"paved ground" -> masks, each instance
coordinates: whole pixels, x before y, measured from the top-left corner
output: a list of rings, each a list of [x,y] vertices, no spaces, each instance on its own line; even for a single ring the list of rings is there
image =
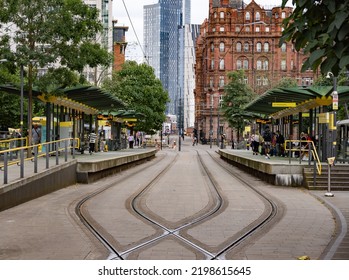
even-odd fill
[[[104,248],[90,236],[83,227],[77,226],[76,219],[72,214],[75,203],[88,193],[97,189],[99,185],[108,183],[116,178],[109,177],[93,184],[72,186],[4,211],[0,212],[0,259],[105,259],[109,256]],[[291,245],[300,238],[308,244],[303,249],[304,254],[312,258],[321,254],[316,248],[324,247],[323,242],[328,240],[334,229],[335,224],[332,217],[331,210],[338,218],[337,229],[339,233],[339,239],[334,240],[332,250],[324,253],[323,257],[329,259],[349,259],[347,224],[349,224],[349,192],[334,192],[335,196],[331,198],[325,197],[323,192],[309,192],[298,189],[286,188],[280,188],[263,184],[263,188],[283,201],[289,207],[284,220],[268,235],[259,239],[253,244],[247,248],[243,248],[237,256],[238,259],[257,259],[268,258],[266,254],[275,255],[274,241],[278,239],[289,240]],[[193,259],[200,258],[183,244],[181,258]],[[174,246],[177,241],[171,239],[167,239],[157,246],[161,250]],[[283,252],[278,251],[278,258],[282,259],[287,258],[287,251],[297,249],[286,246]],[[118,179],[131,174],[127,171],[117,177]],[[138,257],[146,257],[148,251],[144,250]],[[328,209],[320,200],[324,200],[328,205]],[[156,254],[151,257],[156,259]],[[142,168],[142,165],[134,168]],[[178,258],[173,255],[173,259]],[[228,258],[232,257],[228,254]]]

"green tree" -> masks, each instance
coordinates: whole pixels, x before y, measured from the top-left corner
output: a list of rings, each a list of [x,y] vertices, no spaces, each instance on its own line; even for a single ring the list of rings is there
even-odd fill
[[[0,110],[1,114],[0,121],[0,130],[3,131],[7,130],[8,127],[15,128],[19,128],[20,120],[20,112],[18,104],[20,104],[20,97],[18,96],[2,92],[0,92]],[[6,65],[10,63],[0,63],[0,84],[19,84],[20,82],[19,78],[19,74],[16,68],[9,69]]]
[[[68,68],[64,67],[60,67],[58,68],[53,68],[49,69],[47,73],[38,79],[35,83],[35,87],[39,92],[43,92],[48,94],[57,95],[61,94],[61,90],[66,89],[64,88],[76,86],[83,83],[87,83],[87,81],[82,79],[76,72],[72,71]]]
[[[253,99],[255,95],[252,90],[248,85],[244,83],[244,72],[241,70],[234,72],[230,72],[227,74],[229,82],[225,87],[225,94],[223,97],[222,105],[221,109],[223,113],[224,117],[228,122],[231,127],[237,130],[238,142],[243,129],[246,124],[248,117],[248,113],[244,111],[244,106]]]
[[[297,87],[298,85],[296,80],[292,78],[286,77],[285,77],[278,81],[278,82],[275,86],[275,88],[286,88]]]
[[[349,0],[319,0],[315,1],[303,0],[293,0],[292,3],[295,7],[293,13],[283,21],[285,28],[279,44],[281,44],[286,41],[292,41],[297,51],[304,50],[309,56],[303,65],[302,70],[310,69],[317,70],[320,65],[321,73],[325,75],[330,71],[337,77],[341,71],[349,69]],[[282,7],[285,7],[288,0],[282,0]]]
[[[155,76],[153,68],[146,64],[138,64],[133,61],[126,61],[121,70],[113,73],[112,79],[106,80],[101,86],[127,104],[127,109],[132,110],[145,116],[143,121],[137,122],[135,129],[141,131],[151,134],[153,134],[162,127],[162,124],[165,120],[165,114],[166,104],[169,100],[168,93],[163,88],[160,80]]]
[[[95,67],[98,65],[109,65],[110,61],[110,56],[106,50],[100,45],[95,42],[96,34],[103,31],[102,25],[98,19],[98,12],[96,8],[92,8],[81,0],[2,0],[0,3],[0,58],[5,58],[9,61],[28,67],[27,74],[28,85],[27,86],[29,95],[28,102],[28,125],[30,125],[32,114],[32,89],[37,73],[36,69],[38,66],[43,67],[47,67],[52,64],[58,63],[71,69],[81,72],[85,66]],[[12,47],[14,44],[16,48]]]

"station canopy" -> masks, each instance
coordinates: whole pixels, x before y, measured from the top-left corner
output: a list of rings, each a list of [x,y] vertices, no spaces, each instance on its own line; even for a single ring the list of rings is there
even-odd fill
[[[307,112],[311,109],[322,106],[328,106],[332,104],[332,98],[333,86],[310,86],[312,87],[300,88],[276,88],[268,91],[251,102],[246,105],[244,109],[247,112],[264,115],[276,119],[303,112]],[[339,104],[342,104],[349,101],[349,86],[338,86],[337,88]]]
[[[100,88],[92,86],[81,85],[74,87],[70,88],[58,89],[59,95],[46,94],[33,89],[32,93],[34,98],[37,98],[46,103],[49,102],[56,105],[64,106],[68,108],[73,109],[89,114],[97,114],[102,111],[115,112],[123,108],[125,108],[125,104],[120,100],[108,92]],[[11,85],[0,85],[0,91],[7,92],[13,94],[20,95],[21,93],[18,87]],[[24,89],[23,94],[26,99],[28,96],[28,91]]]

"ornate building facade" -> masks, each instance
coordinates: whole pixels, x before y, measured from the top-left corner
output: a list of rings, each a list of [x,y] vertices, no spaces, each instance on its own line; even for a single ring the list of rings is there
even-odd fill
[[[282,21],[291,14],[294,8],[288,7],[283,9],[279,7],[265,8],[260,6],[253,0],[247,5],[240,0],[209,0],[209,17],[201,24],[200,35],[197,41],[196,56],[196,66],[195,71],[196,75],[195,102],[195,128],[197,129],[199,138],[216,139],[222,133],[226,134],[227,140],[235,139],[232,131],[219,114],[219,108],[224,92],[224,86],[228,82],[226,73],[243,69],[245,74],[244,80],[256,93],[261,94],[277,85],[281,78],[286,77],[296,79],[299,86],[312,85],[315,75],[314,71],[301,72],[303,62],[306,58],[304,54],[296,51],[291,43],[285,43],[279,47],[279,41],[283,32]]]

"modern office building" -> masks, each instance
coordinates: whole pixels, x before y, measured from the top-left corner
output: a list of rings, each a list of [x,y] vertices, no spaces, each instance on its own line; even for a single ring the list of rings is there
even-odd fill
[[[195,54],[196,40],[199,34],[200,29],[200,25],[194,24],[185,24],[180,30],[179,68],[178,74],[179,72],[178,81],[180,93],[177,96],[176,102],[181,107],[180,114],[181,127],[185,130],[189,128],[194,128],[195,118],[195,102],[194,98],[195,80],[195,63],[196,65]]]
[[[99,14],[100,19],[103,26],[103,33],[96,35],[96,42],[100,43],[103,47],[107,49],[109,53],[113,53],[113,29],[112,8],[113,0],[82,0],[89,6],[97,8],[100,11]],[[96,85],[100,85],[100,84],[104,78],[111,74],[112,67],[104,68],[106,67],[99,67],[95,68],[85,67],[83,73],[87,80],[92,84]]]
[[[227,82],[227,72],[243,69],[245,74],[244,80],[256,93],[261,94],[273,87],[284,77],[289,77],[297,80],[300,86],[312,85],[314,77],[318,74],[311,71],[301,72],[303,62],[306,58],[302,52],[295,51],[293,44],[289,42],[279,46],[279,41],[282,34],[282,21],[292,13],[293,8],[287,6],[284,10],[279,6],[267,8],[262,7],[253,0],[247,5],[238,0],[209,0],[209,16],[201,26],[200,35],[197,42],[196,57],[195,120],[195,126],[199,133],[199,137],[209,139],[211,130],[213,140],[222,133],[226,134],[228,140],[236,139],[231,130],[219,114],[219,108],[224,92],[224,87]]]
[[[179,115],[179,105],[180,87],[178,77],[184,74],[179,74],[180,29],[186,24],[190,24],[190,0],[159,0],[158,3],[144,6],[144,44],[145,58],[149,65],[153,67],[155,71],[155,75],[161,80],[163,87],[169,92],[170,101],[167,107],[167,114]]]

